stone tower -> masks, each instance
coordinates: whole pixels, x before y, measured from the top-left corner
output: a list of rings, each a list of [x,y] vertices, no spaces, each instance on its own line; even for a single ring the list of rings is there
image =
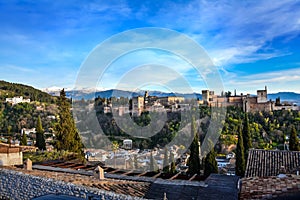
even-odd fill
[[[257,103],[264,103],[268,101],[267,96],[267,87],[266,85],[264,90],[257,90]]]

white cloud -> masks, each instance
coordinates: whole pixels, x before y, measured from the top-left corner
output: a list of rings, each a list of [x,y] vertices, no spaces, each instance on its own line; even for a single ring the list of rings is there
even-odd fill
[[[280,52],[271,48],[266,49],[265,44],[280,36],[287,35],[296,35],[300,33],[300,26],[299,22],[300,16],[299,2],[295,1],[202,1],[195,0],[185,4],[171,3],[167,6],[162,8],[157,15],[151,19],[152,23],[159,26],[165,26],[189,33],[201,44],[206,48],[211,56],[216,60],[219,65],[226,65],[240,63],[250,62],[262,59],[267,59],[284,55],[288,52]],[[257,53],[258,49],[263,53]],[[199,34],[199,37],[194,36]]]
[[[255,89],[262,88],[266,85],[271,89],[271,92],[278,92],[283,90],[288,91],[292,91],[300,93],[299,82],[300,84],[300,68],[293,68],[295,69],[290,69],[271,72],[262,73],[251,75],[241,76],[237,76],[233,74],[232,74],[228,76],[224,76],[224,81],[226,88],[233,90],[235,86],[239,86],[240,88],[244,88],[246,92],[252,92],[253,94]]]
[[[34,72],[36,71],[27,67],[20,66],[8,64],[6,65],[4,65],[0,66],[0,68],[2,72],[6,72],[10,71],[11,72],[13,71],[14,73],[21,72]]]

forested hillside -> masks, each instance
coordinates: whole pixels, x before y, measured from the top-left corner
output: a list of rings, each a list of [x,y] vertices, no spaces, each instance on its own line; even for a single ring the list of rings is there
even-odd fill
[[[248,113],[250,135],[253,148],[266,149],[284,149],[284,143],[286,139],[286,136],[289,136],[292,128],[294,126],[299,134],[300,128],[300,111],[284,110],[278,110],[280,111],[268,112],[264,112]],[[123,138],[132,138],[136,148],[146,149],[155,147],[158,145],[163,146],[170,142],[175,137],[180,126],[185,121],[181,121],[181,116],[180,112],[168,112],[168,119],[161,131],[160,131],[155,135],[147,139],[137,138],[133,138],[118,127],[111,113],[103,114],[103,103],[106,99],[96,98],[95,107],[99,123],[104,133],[112,140],[117,140],[121,146]],[[218,142],[216,146],[217,153],[225,153],[234,150],[237,143],[238,135],[238,128],[244,124],[245,118],[245,114],[241,108],[233,107],[228,107],[225,121],[223,123],[223,128]],[[145,126],[150,123],[151,119],[148,112],[144,112],[140,117],[132,116],[132,119],[141,126]],[[198,127],[198,131],[200,142],[202,142],[210,124],[210,120],[202,120],[202,121]],[[209,107],[200,107],[199,114],[202,119],[206,118],[209,119],[211,111]],[[83,121],[77,124],[83,127],[88,127],[87,123],[86,125]],[[130,132],[130,126],[125,129]],[[87,138],[88,136],[88,130],[86,130]],[[81,113],[85,116],[86,116],[86,113]],[[90,118],[88,114],[87,119]]]
[[[55,103],[57,99],[57,97],[54,97],[46,93],[34,88],[30,86],[25,85],[16,83],[11,83],[4,81],[0,80],[0,101],[5,101],[5,98],[18,96],[22,96],[25,98],[30,98],[31,101],[35,101],[51,103]]]
[[[0,133],[5,135],[8,134],[20,133],[22,128],[32,128],[36,127],[37,119],[39,115],[42,120],[43,126],[46,131],[50,131],[54,126],[55,119],[53,120],[58,111],[57,110],[57,97],[54,97],[46,93],[27,85],[5,82],[7,81],[0,81]],[[31,103],[21,103],[14,105],[5,102],[6,98],[16,97],[17,96],[23,96],[25,99],[30,97]]]
[[[37,119],[39,115],[42,120],[43,126],[46,131],[52,130],[56,121],[53,116],[57,115],[58,110],[56,104],[51,104],[35,102],[29,103],[20,103],[16,105],[12,106],[11,104],[7,104],[0,101],[0,133],[6,134],[9,133],[20,133],[22,128],[32,128],[36,127]]]

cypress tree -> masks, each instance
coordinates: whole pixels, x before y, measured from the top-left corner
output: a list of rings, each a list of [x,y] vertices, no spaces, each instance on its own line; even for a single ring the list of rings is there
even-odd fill
[[[238,132],[238,141],[236,151],[236,175],[240,176],[244,176],[245,170],[245,161],[243,141],[241,126],[240,124]]]
[[[298,137],[297,132],[294,126],[293,126],[291,130],[289,141],[289,150],[292,151],[300,151],[300,149]]]
[[[23,133],[21,140],[21,145],[27,145],[27,137],[25,133]]]
[[[117,141],[113,141],[112,144],[112,150],[114,154],[114,168],[116,168],[116,153],[119,149],[119,145]]]
[[[194,117],[192,117],[191,126],[191,133],[194,137],[194,138],[190,147],[190,156],[188,160],[188,165],[189,167],[188,172],[190,175],[199,174],[200,172],[200,162],[199,147],[200,149],[198,135],[196,131],[196,126]]]
[[[137,155],[134,155],[134,160],[133,158],[134,164],[134,169],[136,169],[137,171],[138,167],[138,162]]]
[[[171,163],[170,169],[170,173],[173,174],[177,173],[176,172],[176,167],[174,158],[174,154],[172,153],[170,153],[169,162],[170,163]]]
[[[216,153],[214,149],[214,146],[211,151],[207,154],[205,158],[204,169],[204,174],[207,178],[211,173],[218,173],[218,169],[217,162],[215,158],[216,158]]]
[[[42,124],[40,116],[38,116],[36,130],[36,146],[37,146],[39,150],[46,150],[46,147],[44,135],[44,131],[42,127]]]
[[[166,147],[164,153],[163,168],[163,172],[165,173],[169,173],[169,167],[168,156],[168,152]]]
[[[27,137],[25,133],[23,133],[21,140],[21,145],[27,145]]]
[[[60,92],[59,103],[59,121],[56,127],[56,140],[57,138],[56,145],[55,145],[58,150],[65,150],[73,152],[78,153],[79,157],[83,156],[83,145],[81,141],[81,139],[70,111],[70,103],[69,103],[65,93],[64,89]]]
[[[242,133],[243,135],[243,142],[244,150],[245,160],[247,160],[248,156],[248,152],[251,147],[252,149],[252,140],[250,131],[248,115],[246,112],[245,115],[244,120]]]
[[[154,167],[154,160],[152,152],[150,154],[150,164],[149,168],[150,166],[150,171],[154,171],[155,170]]]

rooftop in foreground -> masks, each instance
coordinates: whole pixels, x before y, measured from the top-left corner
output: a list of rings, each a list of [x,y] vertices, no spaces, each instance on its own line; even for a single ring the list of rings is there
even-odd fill
[[[300,176],[294,175],[286,175],[281,178],[276,176],[264,177],[250,177],[242,179],[242,186],[240,195],[240,199],[275,199],[273,198],[282,199],[300,199]]]

